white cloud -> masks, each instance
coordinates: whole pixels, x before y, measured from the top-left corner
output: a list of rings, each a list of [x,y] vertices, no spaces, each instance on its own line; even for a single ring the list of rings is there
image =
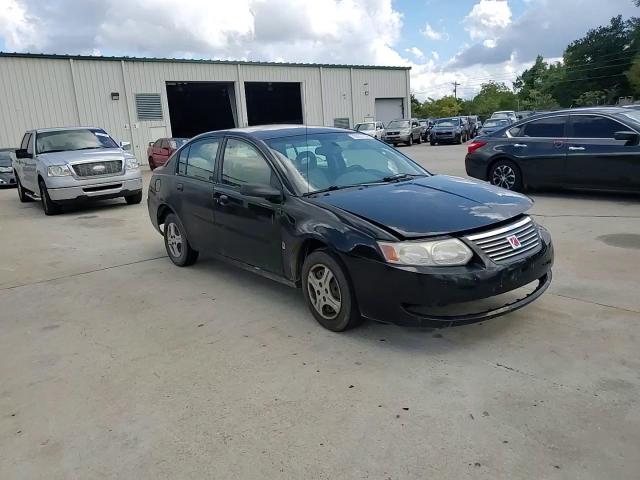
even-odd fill
[[[443,40],[448,40],[449,38],[448,34],[443,31],[437,31],[428,23],[427,22],[423,30],[421,30],[422,35],[429,39],[438,41]]]
[[[40,39],[37,31],[23,6],[18,3],[17,0],[0,0],[0,36],[4,38],[6,44],[11,50],[11,45],[19,44],[28,47],[40,43]]]
[[[464,21],[466,29],[474,40],[480,39],[495,38],[503,30],[511,24],[512,13],[507,0],[480,0],[480,2],[474,5],[470,13],[466,16]]]
[[[408,53],[410,53],[414,56],[419,60],[421,60],[425,58],[425,56],[423,52],[418,48],[415,46],[404,50]]]

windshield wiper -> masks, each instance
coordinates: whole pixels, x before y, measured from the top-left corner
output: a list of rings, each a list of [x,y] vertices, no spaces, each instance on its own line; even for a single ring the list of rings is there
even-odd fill
[[[382,182],[391,182],[404,180],[419,177],[426,176],[421,174],[416,174],[400,173],[398,174],[397,174],[385,177],[382,180]]]
[[[97,149],[106,148],[101,146],[96,146],[94,147],[86,147],[75,149],[72,150],[75,151],[86,150],[93,149]]]
[[[340,186],[336,185],[332,185],[326,188],[310,192],[304,193],[303,196],[308,196],[334,191],[362,186],[366,186],[366,184],[352,184],[348,185],[344,185]]]

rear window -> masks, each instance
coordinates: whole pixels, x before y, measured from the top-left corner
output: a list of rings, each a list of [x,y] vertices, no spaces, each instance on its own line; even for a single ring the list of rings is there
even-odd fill
[[[12,151],[0,151],[0,166],[7,166],[11,165],[11,155]]]

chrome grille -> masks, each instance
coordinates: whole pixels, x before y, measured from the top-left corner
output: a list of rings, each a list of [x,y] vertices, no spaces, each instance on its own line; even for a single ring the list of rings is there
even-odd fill
[[[74,164],[72,167],[76,175],[80,177],[88,177],[106,175],[111,175],[119,173],[122,171],[122,166],[123,162],[120,160],[114,160],[110,161],[105,161]]]
[[[533,253],[539,249],[541,245],[539,234],[535,224],[530,217],[526,217],[508,226],[472,235],[466,237],[466,239],[474,244],[478,247],[490,258],[497,263],[503,263],[514,260]]]

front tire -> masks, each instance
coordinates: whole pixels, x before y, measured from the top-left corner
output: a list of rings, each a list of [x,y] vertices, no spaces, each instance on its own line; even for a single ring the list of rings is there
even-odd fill
[[[62,207],[51,200],[45,182],[41,179],[39,182],[39,187],[41,200],[43,208],[45,215],[50,216],[60,214],[62,210]]]
[[[132,195],[125,196],[125,200],[128,205],[133,205],[141,203],[143,195],[141,191],[137,193]]]
[[[346,331],[361,324],[362,318],[357,307],[353,290],[347,277],[346,271],[338,260],[326,250],[316,250],[305,259],[302,270],[302,282],[303,294],[308,307],[314,317],[324,328],[336,332]]]
[[[170,213],[165,220],[164,225],[164,232],[165,248],[170,259],[176,266],[183,267],[193,265],[197,260],[199,252],[193,249],[190,245],[187,238],[186,232],[180,221],[176,215]]]
[[[412,146],[413,144],[413,135],[411,135],[410,134],[409,139],[407,143],[408,146]]]
[[[489,172],[489,182],[493,185],[518,192],[522,192],[524,188],[524,184],[522,174],[518,166],[512,161],[506,159],[502,159],[494,163]]]

